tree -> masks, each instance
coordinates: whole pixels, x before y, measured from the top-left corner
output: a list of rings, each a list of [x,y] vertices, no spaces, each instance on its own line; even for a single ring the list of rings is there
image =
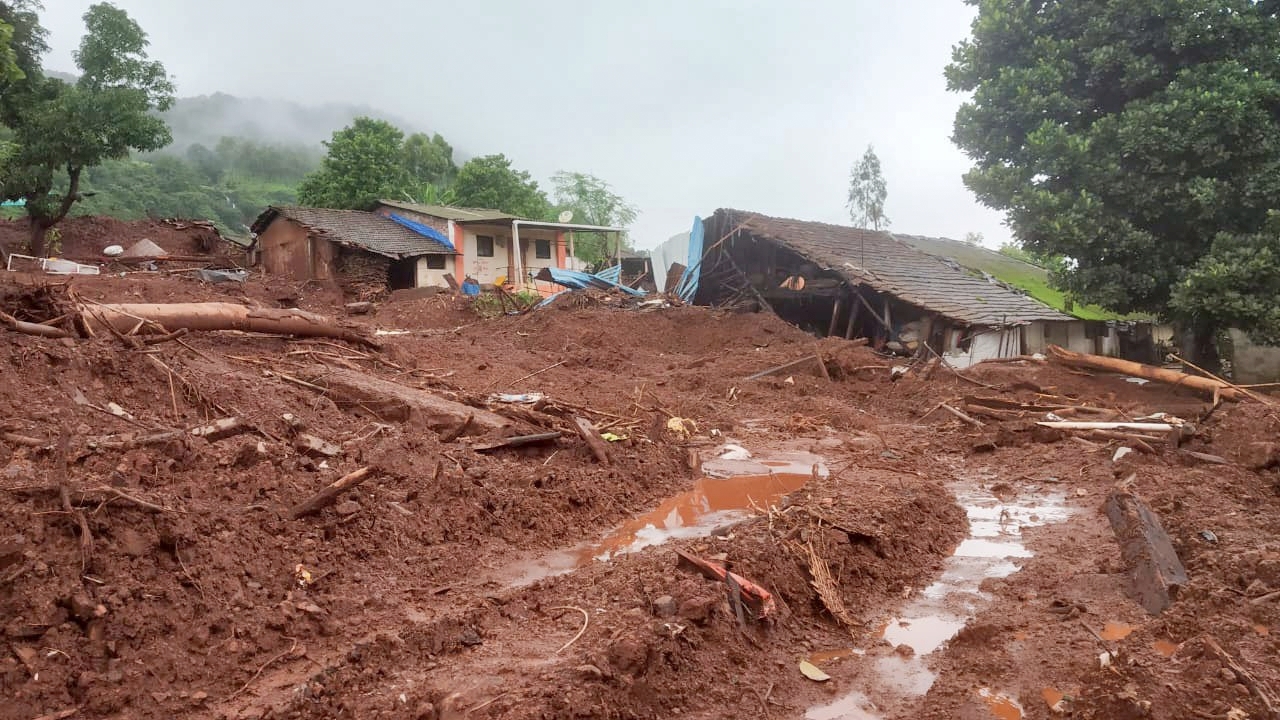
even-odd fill
[[[963,242],[970,245],[981,246],[984,240],[984,235],[980,232],[969,231],[964,237]]]
[[[1263,232],[1245,235],[1222,233],[1215,238],[1209,252],[1190,268],[1172,290],[1170,303],[1175,312],[1198,323],[1221,328],[1249,328],[1251,337],[1256,342],[1280,346],[1280,286],[1280,222],[1274,216]]]
[[[12,45],[14,30],[13,26],[0,19],[0,82],[9,82],[23,79],[25,75],[17,63],[17,55]]]
[[[974,93],[957,113],[954,140],[976,163],[964,181],[984,204],[1005,211],[1016,237],[1031,252],[1069,257],[1054,282],[1080,298],[1122,312],[1169,313],[1193,333],[1192,354],[1211,358],[1215,297],[1190,290],[1212,277],[1224,259],[1238,257],[1242,247],[1254,246],[1280,191],[1280,52],[1280,3],[1245,0],[1190,0],[1175,3],[1138,0],[1007,2],[1000,0],[966,0],[979,7],[971,38],[956,47],[946,74],[951,90]],[[1239,312],[1233,321],[1246,330],[1267,325],[1267,315]],[[1201,277],[1172,303],[1173,290],[1198,271]],[[1260,309],[1264,303],[1242,302],[1237,307]]]
[[[885,203],[887,196],[887,185],[882,173],[880,161],[872,146],[868,145],[863,157],[852,167],[847,204],[852,222],[857,226],[879,230],[886,228],[891,224],[885,212]]]
[[[298,190],[299,199],[304,205],[343,209],[367,209],[383,198],[397,196],[409,184],[402,160],[403,132],[388,122],[360,116],[350,125],[334,133],[331,140],[325,143],[328,152],[317,171],[307,176]]]
[[[12,128],[17,147],[6,169],[0,193],[6,199],[24,199],[30,225],[30,248],[33,254],[43,255],[45,233],[63,219],[82,196],[79,188],[83,171],[106,160],[124,158],[131,150],[150,151],[164,146],[171,140],[166,124],[152,113],[169,108],[173,98],[173,87],[162,64],[147,58],[148,37],[124,11],[105,2],[92,5],[83,16],[87,31],[73,57],[81,73],[74,85],[44,77],[39,67],[39,55],[45,49],[42,30],[25,30],[23,51],[17,54],[26,77],[5,88],[0,116]],[[5,21],[18,27],[8,16]]]
[[[571,211],[576,224],[628,228],[638,216],[638,210],[613,191],[608,183],[590,174],[561,171],[552,176],[555,202],[558,209]],[[601,233],[575,233],[575,255],[589,264],[597,265],[612,255],[611,238]],[[630,248],[630,244],[624,234],[622,240],[624,247]]]
[[[405,139],[402,150],[404,168],[411,181],[420,186],[433,185],[442,186],[456,173],[457,168],[453,160],[453,148],[439,133],[429,136],[423,133],[413,133]]]
[[[453,187],[459,206],[493,209],[531,219],[545,219],[550,211],[550,204],[547,197],[527,171],[519,171],[511,169],[511,161],[502,154],[474,158],[463,165],[458,172]]]

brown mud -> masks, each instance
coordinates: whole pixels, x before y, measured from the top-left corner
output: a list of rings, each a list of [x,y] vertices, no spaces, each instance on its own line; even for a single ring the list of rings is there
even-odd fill
[[[1253,470],[1280,428],[1275,410],[1252,403],[1217,408],[1183,390],[1036,364],[996,365],[889,381],[890,360],[841,340],[817,341],[771,316],[679,307],[642,312],[565,301],[526,315],[480,320],[462,300],[441,296],[403,299],[343,321],[380,334],[381,353],[327,341],[208,332],[138,349],[111,337],[72,341],[0,334],[0,632],[0,718],[667,718],[1159,717],[1266,717],[1262,695],[1279,686],[1280,503],[1275,469]],[[973,427],[932,408],[970,394],[1030,403],[1049,395],[1139,416],[1160,410],[1197,422],[1187,449],[1223,456],[1231,465],[1207,465],[1165,448],[1112,461],[1116,444],[1082,444],[1013,420]],[[509,415],[513,432],[563,431],[553,442],[479,453],[480,436],[437,434],[414,421],[392,422],[289,379],[330,367],[361,372]],[[1192,579],[1170,610],[1153,619],[1130,597],[1117,545],[1100,507],[1111,487],[1125,481],[1158,511]],[[209,285],[171,275],[74,278],[78,295],[103,302],[232,300],[342,315],[341,294],[331,288],[273,282]],[[675,548],[724,565],[773,594],[778,610],[768,619],[740,618],[729,587],[677,568]],[[288,510],[337,478],[364,466],[373,476],[315,515],[290,520]],[[253,429],[218,441],[191,437],[131,447],[136,436],[194,427],[232,415]],[[39,323],[38,277],[11,274],[0,287],[4,309]],[[820,352],[832,380],[805,371],[748,382],[749,374]],[[599,463],[568,423],[582,415],[611,436],[608,465]],[[332,456],[297,449],[300,431],[337,446]],[[536,393],[541,404],[485,403],[492,393]],[[800,673],[802,659],[831,676],[819,684]],[[1249,681],[1225,665],[1210,643],[1220,646]]]

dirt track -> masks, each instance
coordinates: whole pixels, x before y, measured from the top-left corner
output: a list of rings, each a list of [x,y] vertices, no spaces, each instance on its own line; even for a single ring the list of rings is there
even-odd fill
[[[394,302],[352,324],[411,333],[380,336],[381,354],[326,342],[212,332],[138,351],[110,337],[76,341],[3,334],[2,431],[41,441],[35,446],[0,442],[0,611],[5,637],[0,718],[73,717],[557,718],[1056,717],[1046,696],[1072,717],[1226,718],[1233,708],[1267,718],[1260,698],[1204,649],[1210,635],[1256,679],[1262,694],[1279,687],[1280,502],[1276,471],[1248,469],[1280,429],[1276,411],[1256,404],[1219,407],[1182,391],[1034,364],[979,366],[962,378],[945,370],[889,382],[889,361],[841,340],[816,341],[771,316],[719,314],[695,307],[640,312],[565,301],[528,315],[481,321],[464,304],[438,297]],[[492,392],[546,394],[541,410],[494,403],[522,431],[562,430],[565,436],[549,444],[480,453],[472,435],[451,442],[413,422],[387,421],[281,377],[323,373],[326,367],[354,369],[477,406]],[[970,394],[1031,403],[1049,396],[1140,415],[1162,410],[1199,423],[1186,448],[1223,456],[1231,465],[1208,465],[1166,449],[1111,461],[1117,443],[1089,446],[1035,428],[1030,419],[967,424],[932,407]],[[1133,474],[1132,486],[1161,516],[1192,578],[1171,609],[1152,619],[1126,594],[1125,568],[1100,506],[1111,486]],[[75,279],[83,298],[126,302],[295,298],[304,309],[334,315],[341,309],[333,290],[258,284],[205,286],[181,278]],[[724,563],[778,598],[776,617],[740,625],[723,585],[676,568],[675,548]],[[191,438],[128,450],[110,446],[126,436],[200,425],[231,414],[257,430],[214,442]],[[338,477],[368,465],[377,475],[314,516],[289,519],[287,510]],[[569,428],[575,414],[620,437],[603,466]],[[327,460],[294,450],[285,413],[343,452]],[[820,351],[832,380],[808,371],[746,382],[751,373]],[[965,539],[999,544],[995,564],[964,565]],[[812,583],[815,556],[830,568],[836,591],[823,602]],[[19,277],[0,288],[11,313],[38,279]],[[664,545],[636,543],[736,504]],[[797,664],[808,657],[832,676],[825,684],[803,678]],[[945,579],[968,589],[935,602],[926,587]],[[728,444],[750,451],[752,460],[718,460]],[[56,489],[64,482],[76,492],[68,514]],[[93,543],[87,558],[78,533],[83,514]],[[132,421],[88,407],[122,406]],[[1109,670],[1098,666],[1103,650],[1117,651]],[[698,479],[737,471],[756,478]]]

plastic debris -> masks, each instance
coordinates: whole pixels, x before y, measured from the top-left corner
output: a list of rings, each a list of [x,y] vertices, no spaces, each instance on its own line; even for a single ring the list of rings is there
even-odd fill
[[[831,679],[829,675],[815,665],[805,660],[799,662],[800,672],[807,678],[816,682],[825,682]]]

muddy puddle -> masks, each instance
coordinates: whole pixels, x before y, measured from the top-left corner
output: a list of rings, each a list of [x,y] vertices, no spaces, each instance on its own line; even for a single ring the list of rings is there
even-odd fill
[[[1063,521],[1068,515],[1064,496],[1028,494],[1002,499],[975,485],[966,483],[951,487],[968,517],[971,532],[947,561],[942,575],[886,622],[880,635],[895,647],[906,646],[913,651],[866,659],[870,672],[860,673],[866,680],[858,690],[830,703],[808,709],[806,720],[834,720],[838,718],[879,718],[874,699],[884,708],[927,694],[937,677],[928,667],[929,656],[962,630],[966,624],[991,598],[979,588],[985,579],[1007,577],[1018,570],[1017,560],[1033,555],[1022,541],[1022,529]],[[995,689],[982,688],[980,698],[996,718],[1021,718],[1022,709]]]
[[[521,587],[545,578],[567,573],[596,561],[604,561],[678,539],[706,536],[778,503],[783,497],[801,488],[811,479],[828,475],[822,457],[806,452],[787,452],[758,457],[738,445],[727,445],[701,464],[703,477],[696,481],[691,489],[667,499],[655,508],[621,525],[597,540],[503,569],[496,580],[510,587]]]

